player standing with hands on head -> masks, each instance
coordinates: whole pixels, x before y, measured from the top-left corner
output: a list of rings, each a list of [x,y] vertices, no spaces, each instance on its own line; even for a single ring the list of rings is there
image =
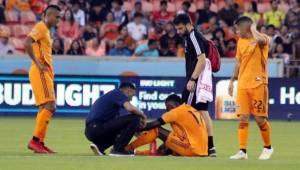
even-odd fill
[[[33,137],[28,144],[28,148],[36,153],[55,153],[54,151],[45,146],[44,141],[46,134],[48,124],[50,120],[56,109],[54,87],[54,73],[52,63],[52,40],[50,34],[50,28],[56,26],[60,19],[60,8],[55,5],[50,5],[44,10],[43,20],[36,24],[25,40],[25,47],[28,54],[32,60],[32,64],[29,73],[29,77],[35,99],[36,104],[39,108],[36,119],[36,125],[34,131]]]
[[[240,121],[238,131],[238,135],[240,151],[236,154],[230,157],[230,159],[240,160],[243,159],[248,159],[247,153],[248,127],[250,114],[254,115],[257,125],[259,126],[264,145],[263,151],[259,157],[260,160],[266,160],[270,158],[273,152],[273,148],[271,146],[271,141],[270,137],[271,129],[268,119],[268,84],[267,63],[270,39],[267,35],[257,32],[256,25],[249,17],[241,16],[235,23],[240,39],[238,40],[236,57],[237,61],[233,75],[230,82],[228,91],[230,96],[233,96],[234,80],[238,79],[237,96],[237,113]]]
[[[208,42],[198,30],[193,27],[190,17],[186,14],[180,14],[175,17],[174,22],[175,27],[178,33],[185,38],[185,49],[186,71],[186,78],[187,84],[182,94],[183,101],[187,103],[190,93],[193,93],[196,89],[197,82],[199,77],[203,71],[205,67],[206,63],[206,54],[208,50]],[[208,135],[208,152],[209,156],[214,157],[216,156],[216,150],[214,146],[213,139],[213,128],[212,121],[209,114],[208,109],[208,102],[203,103],[203,102],[196,103],[196,95],[194,95],[192,101],[191,105],[201,113],[203,117],[207,127]]]

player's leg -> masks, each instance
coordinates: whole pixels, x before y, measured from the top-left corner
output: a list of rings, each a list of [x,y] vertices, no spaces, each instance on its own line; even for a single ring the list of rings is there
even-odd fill
[[[201,113],[205,122],[207,128],[208,140],[208,148],[209,156],[214,157],[216,157],[217,156],[216,151],[216,149],[214,145],[213,136],[214,136],[213,131],[213,123],[209,113],[207,110],[200,110],[199,112]]]
[[[41,73],[37,68],[32,67],[30,70],[29,75],[30,82],[32,87],[35,98],[36,105],[39,106],[39,111],[36,118],[36,123],[32,140],[29,143],[28,148],[38,153],[54,153],[53,151],[46,147],[45,147],[44,143],[44,139],[46,134],[47,127],[50,120],[56,109],[55,102],[54,87],[53,80],[49,73],[45,72]]]
[[[44,140],[46,136],[48,126],[52,117],[56,110],[56,106],[55,101],[50,101],[40,106],[40,110],[37,116],[36,121],[36,126],[34,130],[34,136],[38,136],[39,139],[45,150],[47,150],[48,153],[55,153],[55,151],[54,151],[45,145]]]
[[[263,151],[259,157],[260,160],[265,160],[270,159],[273,153],[273,149],[271,145],[271,136],[270,138],[271,132],[271,127],[267,119],[268,118],[257,116],[255,118],[258,126],[259,126],[260,131],[261,135],[264,145]]]
[[[240,150],[234,155],[229,158],[232,159],[236,159],[240,160],[244,159],[248,159],[247,150],[247,145],[249,130],[249,118],[251,110],[251,100],[250,98],[247,90],[240,90],[238,91],[237,100],[237,113],[239,117],[238,137],[239,145]]]
[[[139,147],[144,145],[152,143],[156,138],[158,138],[162,140],[164,142],[166,141],[168,136],[170,133],[170,131],[161,127],[158,127],[142,133],[142,134],[137,137],[137,139],[136,139],[127,146],[126,149],[130,150],[134,150]],[[137,155],[151,155],[150,152],[152,151],[148,150],[144,150],[146,151],[137,151]],[[162,152],[159,154],[163,154],[163,152]]]
[[[273,148],[271,146],[271,136],[270,138],[271,132],[271,127],[269,123],[267,118],[268,116],[268,90],[266,85],[262,85],[252,90],[253,102],[253,113],[255,117],[256,122],[260,130],[261,136],[264,143],[264,147],[262,152],[260,156],[259,157],[260,160],[266,160],[270,158],[273,152]]]
[[[109,147],[113,145],[113,148],[110,155],[133,155],[133,152],[125,150],[125,146],[126,147],[136,131],[139,129],[141,118],[138,116],[133,114],[129,114],[131,115],[122,116],[114,120],[107,122],[92,122],[87,125],[86,134],[87,138],[91,141],[96,143],[97,144],[104,144],[101,146],[99,146],[102,151],[106,150]]]
[[[164,143],[165,143],[165,146],[170,149],[174,153],[177,155],[182,156],[200,156],[196,154],[192,151],[192,150],[190,146],[189,142],[186,138],[180,137],[181,136],[175,133],[176,132],[171,132],[167,137]],[[205,154],[204,156],[206,156]]]
[[[143,132],[139,135],[138,135],[136,139],[127,146],[126,147],[127,150],[135,150],[137,148],[146,144],[148,144],[154,141],[158,136],[158,132],[159,132],[158,128],[153,128],[155,129],[152,129],[148,131]]]
[[[204,103],[200,103],[196,104],[196,95],[194,95],[193,98],[192,102],[192,106],[199,111],[202,115],[205,122],[207,128],[208,140],[208,148],[209,156],[214,157],[216,157],[217,153],[216,154],[216,149],[214,145],[213,135],[213,125],[212,120],[209,114],[208,109],[208,102]],[[189,98],[190,92],[185,89],[182,93],[182,100],[186,102],[187,102],[188,98]]]

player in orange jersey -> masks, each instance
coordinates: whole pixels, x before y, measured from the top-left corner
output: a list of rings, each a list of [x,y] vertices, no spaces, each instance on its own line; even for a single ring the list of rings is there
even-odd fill
[[[237,96],[237,111],[240,121],[238,131],[238,135],[240,151],[236,154],[230,157],[230,159],[248,159],[247,151],[248,129],[249,119],[250,115],[254,116],[257,124],[259,127],[264,144],[264,148],[259,158],[261,160],[265,160],[270,158],[273,152],[273,148],[271,146],[271,141],[270,137],[271,129],[268,119],[268,84],[267,63],[270,39],[267,35],[257,32],[256,25],[249,17],[241,16],[235,23],[240,38],[237,45],[237,55],[236,53],[237,62],[234,73],[230,82],[228,91],[231,96],[233,95],[233,90],[234,86],[233,84],[234,80],[238,79]]]
[[[181,98],[174,94],[168,97],[165,102],[166,106],[168,112],[164,113],[162,117],[152,122],[148,123],[144,130],[150,130],[139,135],[137,139],[127,146],[127,149],[133,150],[141,146],[153,142],[157,138],[161,139],[164,143],[163,146],[167,148],[160,147],[158,155],[165,155],[167,150],[171,153],[182,156],[208,156],[208,136],[206,127],[205,122],[200,112],[190,106],[185,104],[181,104]],[[171,123],[172,131],[170,131],[161,127],[163,125],[167,123]],[[164,152],[160,151],[164,150]]]
[[[30,81],[33,91],[35,99],[36,104],[39,108],[36,119],[36,124],[32,140],[28,143],[28,148],[32,150],[36,153],[56,153],[44,145],[44,140],[48,124],[50,120],[56,109],[54,89],[54,74],[52,62],[52,40],[50,34],[50,28],[56,26],[59,21],[60,17],[60,10],[58,6],[54,5],[50,5],[44,10],[43,20],[36,24],[25,40],[25,46],[26,50],[32,61],[32,64],[29,73],[29,77]]]

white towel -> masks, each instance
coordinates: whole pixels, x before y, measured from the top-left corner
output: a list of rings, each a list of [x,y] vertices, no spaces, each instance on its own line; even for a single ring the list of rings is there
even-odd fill
[[[198,102],[204,103],[208,101],[208,102],[212,102],[213,100],[213,96],[212,89],[213,91],[212,80],[212,74],[211,63],[209,59],[206,59],[206,62],[205,67],[197,82],[196,97],[196,103],[200,103]]]

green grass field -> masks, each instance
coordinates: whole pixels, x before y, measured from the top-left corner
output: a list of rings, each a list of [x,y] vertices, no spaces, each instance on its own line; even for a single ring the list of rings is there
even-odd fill
[[[121,157],[113,157],[105,156],[101,157],[93,156],[89,148],[89,143],[83,135],[84,119],[73,119],[59,118],[53,119],[49,128],[47,144],[58,152],[58,154],[49,156],[34,154],[25,148],[30,137],[34,126],[34,118],[0,117],[0,170],[90,170],[94,169],[105,170],[159,170],[197,170],[201,169],[208,170],[236,170],[240,169],[247,170],[254,170],[258,169],[269,170],[279,170],[283,169],[292,170],[300,170],[300,140],[299,136],[300,126],[300,122],[271,122],[273,132],[272,136],[275,152],[271,160],[265,161],[258,161],[257,158],[260,153],[262,148],[262,144],[259,132],[257,126],[251,121],[251,125],[248,154],[249,154],[249,160],[243,161],[234,161],[227,159],[230,155],[236,152],[238,148],[236,132],[237,122],[233,121],[215,121],[215,143],[217,147],[218,154],[218,158],[207,158],[167,157]]]

